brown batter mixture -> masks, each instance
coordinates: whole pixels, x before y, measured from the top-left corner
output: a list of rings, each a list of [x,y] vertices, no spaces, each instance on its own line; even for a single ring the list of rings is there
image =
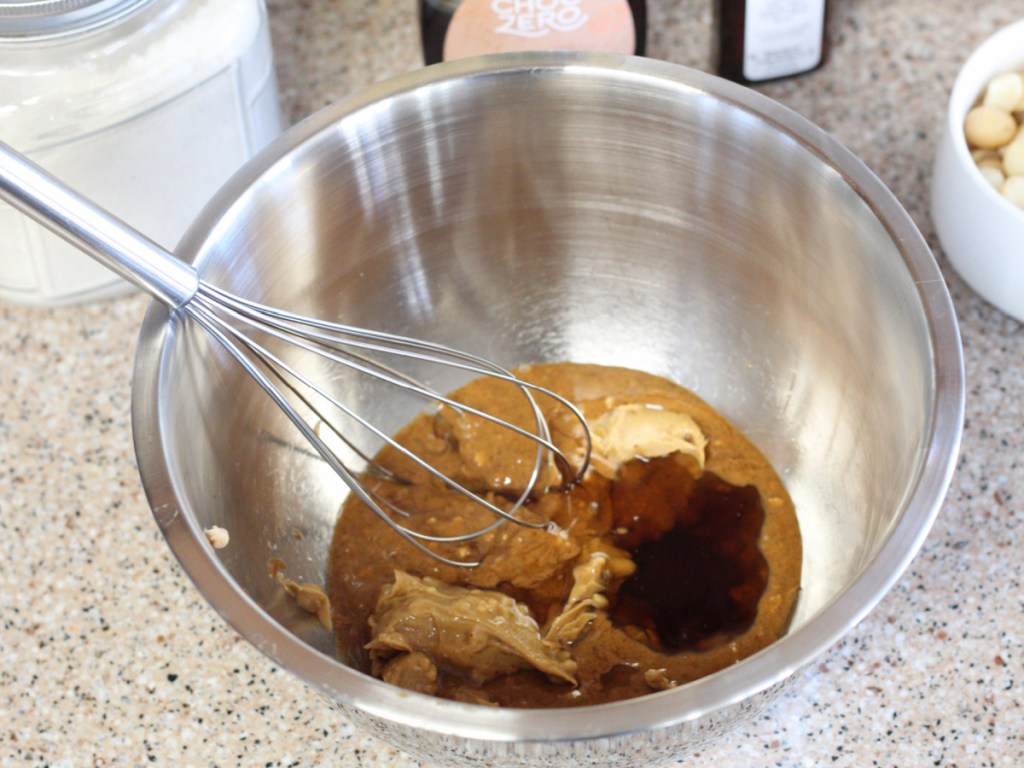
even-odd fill
[[[514,707],[552,707],[594,704],[633,697],[692,681],[737,662],[783,636],[792,615],[800,585],[801,540],[793,505],[779,478],[760,452],[719,414],[692,393],[660,377],[627,369],[561,363],[523,367],[516,375],[564,395],[581,408],[592,430],[613,433],[616,417],[675,418],[670,429],[686,436],[678,451],[632,459],[630,451],[595,439],[594,469],[571,491],[550,490],[529,503],[525,514],[540,514],[558,526],[554,531],[507,524],[475,540],[441,550],[451,557],[483,560],[477,568],[454,568],[416,551],[352,496],[344,504],[332,543],[329,582],[332,619],[340,653],[351,665],[403,687],[458,700]],[[414,419],[397,438],[443,471],[508,508],[528,481],[534,458],[534,445],[478,418],[446,410]],[[411,483],[363,478],[379,492],[413,514],[404,525],[433,534],[453,534],[480,527],[493,519],[491,513],[442,485],[387,448],[377,460]],[[454,398],[533,426],[526,402],[516,387],[482,378],[457,391]],[[547,398],[539,398],[556,443],[570,456],[582,453],[578,423]],[[559,471],[551,466],[541,487],[558,488]]]

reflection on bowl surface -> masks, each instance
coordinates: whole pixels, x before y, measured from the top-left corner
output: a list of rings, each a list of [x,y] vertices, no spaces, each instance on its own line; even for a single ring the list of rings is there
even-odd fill
[[[178,255],[197,262],[206,280],[272,305],[457,346],[507,365],[561,360],[626,366],[665,376],[693,390],[737,425],[775,465],[796,504],[805,547],[801,596],[789,635],[753,657],[694,683],[629,701],[562,711],[504,710],[439,700],[394,688],[338,663],[331,634],[285,598],[265,570],[270,557],[282,559],[291,578],[321,584],[343,485],[306,449],[274,405],[198,332],[153,307],[144,326],[136,367],[133,415],[139,462],[150,503],[170,545],[208,600],[253,644],[319,690],[369,731],[435,764],[638,765],[663,762],[694,749],[764,706],[793,672],[831,644],[876,604],[918,550],[946,491],[959,443],[963,390],[958,331],[943,280],[923,240],[893,197],[856,159],[808,122],[745,88],[673,65],[646,60],[581,54],[517,54],[442,65],[407,75],[330,108],[287,133],[229,183],[183,240]],[[392,432],[413,416],[340,375],[332,384],[382,429]],[[214,523],[231,531],[231,546],[213,553],[201,531]],[[463,382],[455,373],[432,384],[445,391]]]

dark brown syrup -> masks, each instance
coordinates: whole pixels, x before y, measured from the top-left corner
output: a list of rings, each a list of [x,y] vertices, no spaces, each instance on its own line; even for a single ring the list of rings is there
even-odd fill
[[[616,625],[641,629],[652,647],[669,652],[706,649],[750,628],[756,618],[758,603],[767,585],[768,564],[757,545],[765,515],[759,492],[754,486],[734,486],[707,470],[697,475],[684,463],[671,456],[647,461],[634,460],[623,465],[611,491],[614,531],[620,531],[614,543],[631,552],[638,570],[621,584],[611,616]]]

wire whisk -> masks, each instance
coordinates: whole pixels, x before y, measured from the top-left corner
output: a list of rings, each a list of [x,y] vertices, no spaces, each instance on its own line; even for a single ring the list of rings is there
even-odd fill
[[[509,370],[483,358],[432,342],[316,319],[247,300],[202,281],[196,269],[70,189],[0,141],[0,196],[105,266],[199,326],[240,364],[297,428],[308,443],[365,505],[412,545],[448,565],[473,567],[480,561],[449,558],[435,547],[462,542],[484,535],[507,521],[540,529],[549,523],[519,514],[537,491],[544,469],[554,461],[566,486],[578,482],[587,469],[592,441],[584,416],[572,402],[552,391],[517,378]],[[316,359],[351,369],[435,404],[474,415],[535,443],[532,472],[514,500],[506,509],[439,470],[351,408],[327,387],[262,339],[277,340]],[[366,430],[453,491],[474,501],[493,515],[493,522],[459,534],[442,536],[418,531],[402,522],[411,512],[400,508],[360,479],[367,474],[402,481],[346,437],[326,408]],[[455,368],[467,374],[497,378],[519,388],[534,418],[533,428],[525,428],[489,412],[456,401],[405,374],[386,359],[403,359]],[[579,421],[583,452],[572,459],[556,446],[536,396],[549,397]],[[362,471],[347,464],[322,436],[324,425],[364,463]]]

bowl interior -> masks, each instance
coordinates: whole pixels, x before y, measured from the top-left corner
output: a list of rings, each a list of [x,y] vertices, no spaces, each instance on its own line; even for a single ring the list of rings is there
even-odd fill
[[[956,407],[956,321],[928,316],[946,295],[927,249],[898,206],[866,170],[814,128],[745,89],[665,64],[580,57],[538,61],[504,57],[501,65],[466,62],[418,73],[338,106],[288,133],[218,197],[179,248],[211,282],[262,302],[360,326],[416,336],[474,352],[506,365],[563,360],[630,366],[666,376],[694,390],[740,426],[774,463],[795,500],[806,547],[802,591],[791,635],[813,632],[823,613],[865,576],[898,526],[908,530],[890,564],[810,642],[749,686],[762,687],[857,620],[899,573],[929,526],[945,485],[959,432],[936,436],[937,415]],[[178,506],[187,531],[169,535],[173,547],[213,604],[229,616],[240,595],[301,641],[331,656],[334,641],[309,615],[299,611],[266,574],[269,557],[281,558],[291,578],[323,584],[330,535],[346,488],[308,448],[283,416],[233,362],[201,334],[152,310],[138,364],[154,373],[136,417],[136,438],[148,420],[152,445],[139,447],[149,495]],[[393,430],[413,415],[368,381],[337,372],[327,382],[384,430]],[[233,543],[215,554],[193,543],[210,524],[228,528]],[[463,380],[454,372],[420,371],[443,390]],[[316,655],[299,674],[322,673],[338,663]],[[927,466],[939,473],[921,487]]]

